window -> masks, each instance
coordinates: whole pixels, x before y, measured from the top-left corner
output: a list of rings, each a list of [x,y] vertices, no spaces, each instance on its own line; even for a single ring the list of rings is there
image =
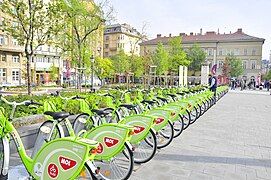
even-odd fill
[[[253,49],[252,51],[252,55],[256,55],[256,49]]]
[[[4,68],[0,68],[0,78],[6,77],[6,69]]]
[[[4,18],[2,17],[0,17],[0,26],[2,26],[4,21]]]
[[[244,49],[244,55],[247,55],[248,50],[246,49]]]
[[[237,47],[234,51],[235,56],[236,55],[239,55],[239,49]]]
[[[223,50],[221,48],[219,51],[219,55],[222,56],[223,54]]]
[[[108,49],[109,48],[109,44],[105,44],[105,48]]]
[[[4,36],[0,35],[0,45],[4,45],[5,44],[5,40]]]
[[[50,46],[46,47],[48,48],[47,51],[50,52],[51,51],[51,47]]]
[[[13,63],[19,63],[20,61],[20,57],[17,55],[13,55],[12,58]]]
[[[13,69],[12,72],[12,80],[15,81],[19,81],[19,70],[17,69]]]
[[[1,56],[1,60],[6,62],[7,58],[6,59],[6,54],[2,54]]]
[[[251,69],[256,69],[256,62],[257,61],[253,60],[251,62]]]
[[[109,55],[109,53],[107,52],[105,52],[105,57],[108,57]]]
[[[109,40],[109,36],[107,36],[104,38],[108,41]]]
[[[15,46],[18,46],[18,41],[17,40],[13,38],[12,40],[12,44]]]
[[[223,66],[223,62],[224,61],[220,60],[218,62],[218,68],[222,68]]]
[[[213,55],[213,49],[208,49],[208,54],[209,56]]]
[[[247,69],[247,60],[244,60],[242,63],[242,65],[243,69]]]

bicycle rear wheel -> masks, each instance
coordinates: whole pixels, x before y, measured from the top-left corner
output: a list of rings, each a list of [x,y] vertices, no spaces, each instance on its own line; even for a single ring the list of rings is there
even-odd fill
[[[157,149],[157,142],[155,134],[153,130],[150,130],[150,131],[146,138],[142,141],[137,144],[132,144],[133,148],[134,162],[137,163],[145,163],[151,160],[155,154]]]
[[[183,130],[187,129],[191,123],[191,118],[190,113],[187,109],[186,112],[186,113],[182,115],[182,118],[184,122],[184,126]]]
[[[175,138],[179,136],[181,135],[179,134],[181,134],[183,130],[184,124],[182,117],[179,115],[180,117],[179,116],[180,119],[174,122],[173,121],[173,126],[174,134],[173,138]]]
[[[161,130],[156,133],[157,145],[157,147],[158,149],[163,148],[167,146],[172,142],[174,134],[173,124],[169,121],[168,122]]]
[[[112,180],[124,180],[128,179],[131,175],[133,168],[134,162],[133,157],[133,153],[127,143],[125,143],[125,147],[124,150],[114,157],[109,161],[102,161],[104,160],[99,161],[95,161],[95,166],[99,168],[100,170],[99,176],[103,179]]]

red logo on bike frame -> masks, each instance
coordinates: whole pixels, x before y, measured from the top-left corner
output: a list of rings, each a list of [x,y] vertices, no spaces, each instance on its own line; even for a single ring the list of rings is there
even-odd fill
[[[106,146],[110,148],[111,147],[115,146],[119,141],[120,140],[108,137],[104,137],[104,142],[106,145]]]
[[[99,143],[99,146],[97,148],[97,153],[100,154],[103,152],[103,147],[101,143]]]
[[[134,126],[134,133],[136,134],[140,134],[143,130],[144,132],[145,128],[141,126]]]
[[[160,117],[156,119],[155,123],[158,124],[162,123],[164,120],[164,118],[160,118]]]
[[[64,170],[68,170],[74,167],[75,165],[76,167],[77,162],[71,159],[61,156],[59,158],[59,162],[61,166]]]
[[[47,172],[48,170],[48,175],[52,178],[54,179],[57,178],[59,171],[57,165],[53,163],[51,163],[48,165]]]

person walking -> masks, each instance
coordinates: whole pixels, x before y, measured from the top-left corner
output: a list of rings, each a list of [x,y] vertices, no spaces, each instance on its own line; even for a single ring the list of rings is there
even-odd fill
[[[270,88],[270,81],[268,80],[266,80],[265,85],[268,92]]]
[[[214,105],[216,102],[216,96],[217,82],[217,78],[213,75],[209,75],[209,81],[210,89],[213,93],[214,91]]]

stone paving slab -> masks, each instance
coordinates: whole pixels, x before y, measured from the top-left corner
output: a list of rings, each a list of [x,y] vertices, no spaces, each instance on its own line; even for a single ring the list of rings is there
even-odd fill
[[[216,179],[235,180],[270,180],[271,178],[271,112],[271,96],[267,92],[249,91],[231,91],[218,102],[194,124],[185,131],[167,147],[159,151],[156,155],[150,162],[140,165],[136,165],[131,180],[178,180],[182,179],[195,180],[218,180]],[[24,179],[27,175],[22,165],[12,167],[10,173],[10,179]],[[20,164],[17,160],[14,165]],[[13,158],[16,159],[16,154]]]
[[[163,149],[149,162],[141,166],[137,171],[132,174],[132,180],[160,180],[169,179],[169,180],[182,179],[204,180],[205,179],[246,180],[254,179],[259,180],[271,179],[271,97],[268,92],[258,91],[230,91],[227,95],[222,98],[216,105],[201,117],[195,124],[190,127],[178,138],[173,141],[170,146]]]

